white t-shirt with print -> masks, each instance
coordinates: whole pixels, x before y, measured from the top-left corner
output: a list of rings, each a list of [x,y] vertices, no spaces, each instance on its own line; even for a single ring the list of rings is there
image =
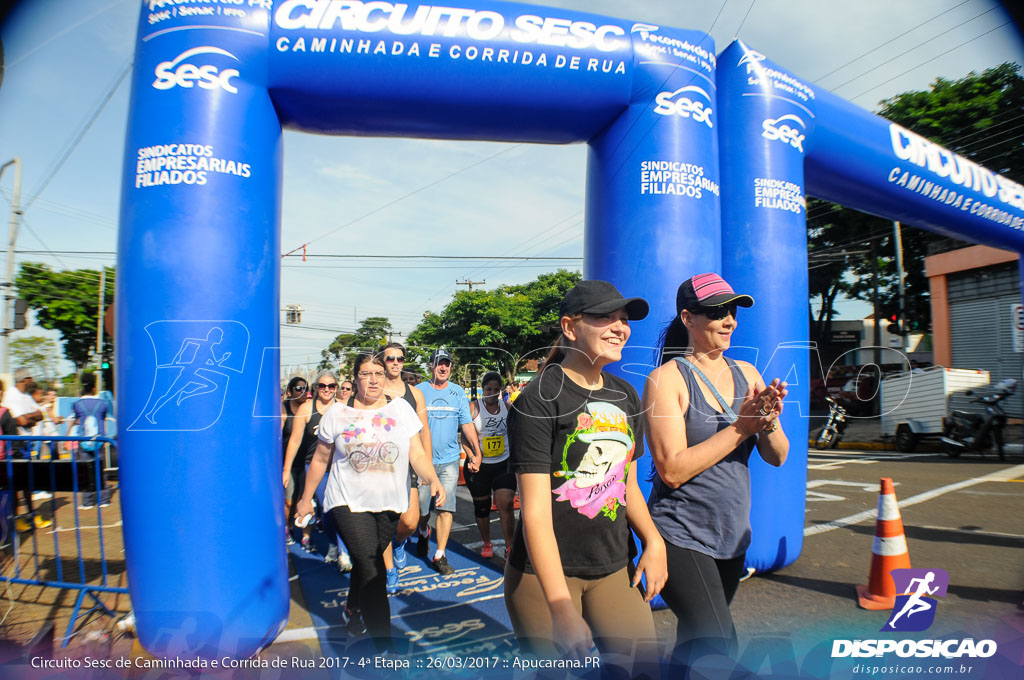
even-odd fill
[[[324,499],[325,510],[344,505],[354,512],[392,511],[401,513],[409,508],[409,439],[420,431],[422,424],[414,409],[403,399],[394,399],[382,408],[366,410],[335,403],[323,415],[319,426],[318,435],[320,440],[334,445],[334,456],[330,471]]]

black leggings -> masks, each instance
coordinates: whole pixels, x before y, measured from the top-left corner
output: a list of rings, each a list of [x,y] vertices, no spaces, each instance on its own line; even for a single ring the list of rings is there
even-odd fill
[[[353,566],[350,579],[348,608],[360,610],[368,632],[379,650],[389,648],[391,632],[390,610],[386,588],[386,573],[382,554],[395,533],[400,515],[392,511],[372,512],[353,512],[346,506],[335,506],[330,511],[330,516],[349,552]]]
[[[678,619],[676,646],[677,654],[692,641],[700,639],[726,654],[734,650],[737,642],[735,628],[729,607],[744,571],[744,555],[729,559],[716,559],[696,551],[676,546],[666,541],[668,573],[669,577],[661,595]]]

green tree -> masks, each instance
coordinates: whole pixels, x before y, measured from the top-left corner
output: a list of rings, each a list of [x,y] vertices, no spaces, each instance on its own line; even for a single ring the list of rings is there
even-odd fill
[[[60,347],[54,339],[46,337],[33,335],[14,338],[10,342],[10,351],[13,361],[13,366],[23,366],[32,369],[36,382],[50,384],[58,377],[58,368],[61,356]]]
[[[513,377],[524,358],[548,345],[553,338],[553,330],[557,324],[559,304],[567,291],[581,279],[579,272],[560,271],[539,275],[536,280],[523,284],[501,286],[491,290],[459,291],[440,313],[428,313],[409,338],[410,347],[423,348],[414,355],[415,360],[424,361],[428,351],[443,345],[452,352],[463,381],[473,365],[482,370],[497,370],[509,380]]]
[[[1014,181],[1024,182],[1024,145],[1020,144],[1019,119],[1024,111],[1024,81],[1018,64],[1007,63],[955,80],[938,78],[927,91],[908,91],[881,102],[878,114]],[[873,294],[872,275],[875,263],[865,251],[870,250],[869,238],[874,237],[877,254],[880,315],[883,319],[899,313],[898,276],[892,223],[832,204],[811,199],[808,203],[808,237],[811,281],[810,295],[823,308],[816,319],[812,318],[812,339],[824,339],[834,313],[831,303],[839,293],[870,302]],[[965,244],[903,224],[901,232],[905,279],[905,300],[908,323],[926,331],[931,321],[929,288],[923,260],[929,254]],[[842,250],[861,252],[843,256]]]
[[[53,271],[46,264],[25,262],[20,264],[15,281],[18,297],[26,301],[30,309],[34,310],[36,322],[44,328],[57,330],[61,333],[65,357],[81,369],[88,363],[96,342],[100,274],[99,270],[85,269],[66,271]],[[107,267],[104,301],[105,308],[113,303],[114,291],[114,267]],[[111,361],[112,343],[104,343],[104,360]]]
[[[376,351],[379,347],[387,342],[394,332],[390,322],[386,317],[369,317],[364,319],[355,333],[347,333],[339,334],[321,354],[321,361],[317,369],[337,369],[340,373],[339,379],[352,374],[352,361],[357,353],[364,350]]]

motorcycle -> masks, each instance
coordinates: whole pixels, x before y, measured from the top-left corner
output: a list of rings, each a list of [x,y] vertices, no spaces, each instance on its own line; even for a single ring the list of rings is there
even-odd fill
[[[828,403],[830,411],[828,419],[818,435],[815,442],[815,447],[818,449],[836,448],[841,440],[847,426],[847,413],[845,408],[837,403],[833,398],[827,396],[826,401]]]
[[[1007,417],[998,404],[1016,392],[1017,382],[1014,378],[998,382],[996,394],[976,397],[970,401],[984,405],[986,413],[982,414],[953,410],[945,420],[943,435],[941,439],[947,454],[954,458],[966,451],[975,451],[983,455],[994,447],[1000,460],[1005,460],[1004,443],[1004,433]],[[966,396],[973,396],[973,391],[966,391]]]

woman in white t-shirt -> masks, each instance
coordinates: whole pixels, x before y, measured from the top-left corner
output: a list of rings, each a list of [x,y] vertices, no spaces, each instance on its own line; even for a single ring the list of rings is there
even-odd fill
[[[409,465],[422,480],[429,480],[431,493],[441,505],[444,500],[444,491],[433,467],[431,455],[423,450],[418,435],[422,425],[416,413],[404,399],[392,400],[383,393],[385,370],[383,357],[362,352],[354,361],[356,395],[333,405],[323,414],[318,431],[319,443],[307,471],[303,495],[296,506],[296,519],[313,512],[311,500],[333,454],[324,504],[349,551],[353,565],[348,600],[345,610],[345,624],[351,634],[368,632],[380,651],[391,648],[391,627],[383,553],[395,532],[400,515],[409,507]]]

